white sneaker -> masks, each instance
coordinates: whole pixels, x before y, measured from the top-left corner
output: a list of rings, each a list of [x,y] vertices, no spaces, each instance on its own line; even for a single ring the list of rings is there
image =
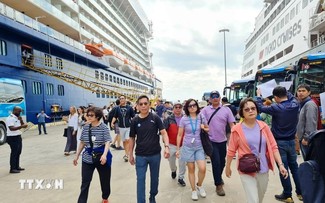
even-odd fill
[[[197,191],[192,191],[192,196],[191,196],[193,201],[197,201],[198,200],[198,196]]]
[[[201,197],[205,198],[206,197],[206,193],[203,187],[204,186],[199,186],[201,187],[197,186],[197,193],[199,193]]]

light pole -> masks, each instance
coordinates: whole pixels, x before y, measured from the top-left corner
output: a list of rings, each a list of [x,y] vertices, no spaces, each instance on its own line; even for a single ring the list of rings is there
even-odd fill
[[[219,32],[223,32],[224,36],[224,62],[225,76],[225,86],[227,86],[227,78],[226,63],[226,38],[225,33],[230,31],[228,30],[230,29],[224,29],[226,28],[219,30]]]

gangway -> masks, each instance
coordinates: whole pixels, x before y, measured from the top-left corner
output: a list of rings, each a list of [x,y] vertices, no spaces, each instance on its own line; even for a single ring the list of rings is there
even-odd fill
[[[133,101],[137,99],[141,94],[148,94],[149,91],[138,89],[134,87],[128,88],[118,86],[110,82],[100,79],[100,76],[94,77],[95,70],[92,72],[89,68],[85,68],[78,64],[71,62],[62,60],[59,64],[61,65],[52,66],[52,61],[45,57],[32,56],[27,59],[22,60],[22,65],[34,71],[62,80],[71,84],[76,85],[80,87],[90,91],[93,93],[98,93],[108,95],[116,95],[114,96],[126,95],[129,99]],[[92,73],[88,73],[91,71]]]

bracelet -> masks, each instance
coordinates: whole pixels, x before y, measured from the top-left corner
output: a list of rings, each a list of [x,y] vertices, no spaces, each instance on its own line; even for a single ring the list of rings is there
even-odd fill
[[[169,148],[169,146],[167,145],[165,145],[165,149],[166,147]]]
[[[281,163],[277,165],[282,166],[280,165],[285,166],[283,165],[285,164]]]

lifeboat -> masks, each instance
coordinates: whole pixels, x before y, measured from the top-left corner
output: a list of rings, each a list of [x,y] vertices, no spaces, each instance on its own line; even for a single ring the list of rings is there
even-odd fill
[[[102,44],[90,43],[89,44],[85,44],[85,48],[90,51],[92,55],[99,57],[102,57],[104,55],[104,51],[102,49]]]

